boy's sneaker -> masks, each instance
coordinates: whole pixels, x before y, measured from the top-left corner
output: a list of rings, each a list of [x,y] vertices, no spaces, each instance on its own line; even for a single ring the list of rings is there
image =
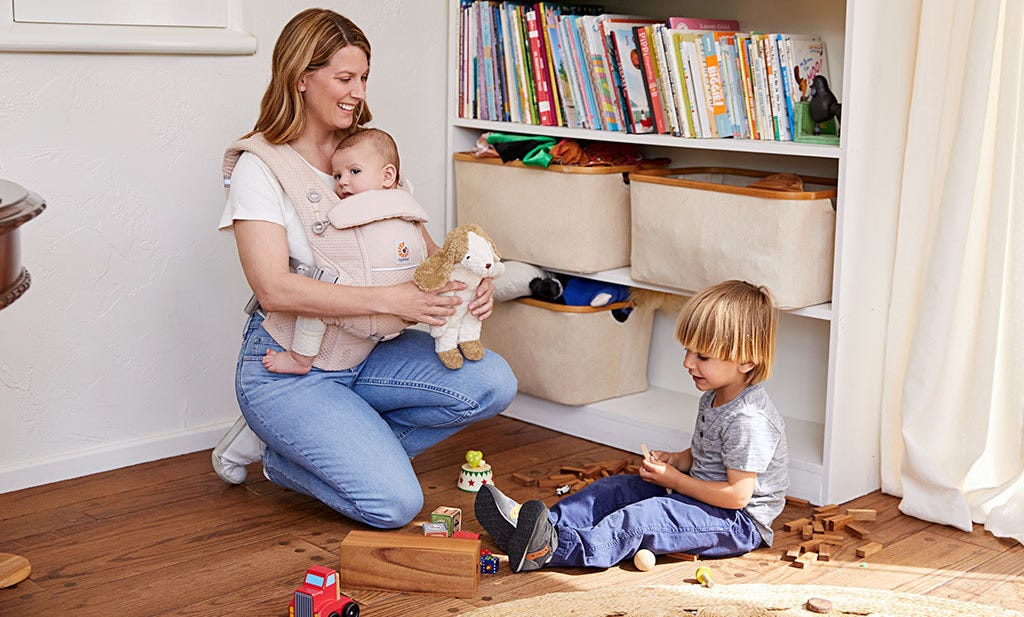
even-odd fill
[[[510,540],[507,552],[511,571],[518,572],[537,570],[544,566],[551,558],[557,547],[557,532],[548,517],[548,508],[540,500],[530,500],[523,504],[519,513],[518,523]]]
[[[212,464],[215,471],[222,480],[231,484],[242,484],[247,476],[246,465],[262,459],[265,446],[261,440],[255,435],[247,425],[244,418],[240,416],[229,430],[221,439],[212,452]]]
[[[508,552],[508,543],[516,529],[517,519],[521,506],[492,485],[488,483],[481,486],[475,498],[474,507],[475,517],[477,521],[491,537],[497,547],[503,551]]]

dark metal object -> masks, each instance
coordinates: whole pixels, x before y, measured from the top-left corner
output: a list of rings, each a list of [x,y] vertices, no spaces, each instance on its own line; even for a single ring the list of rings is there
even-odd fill
[[[10,305],[28,290],[31,280],[28,271],[21,266],[20,259],[18,227],[40,214],[45,208],[45,204],[41,197],[12,182],[0,179],[0,310]]]

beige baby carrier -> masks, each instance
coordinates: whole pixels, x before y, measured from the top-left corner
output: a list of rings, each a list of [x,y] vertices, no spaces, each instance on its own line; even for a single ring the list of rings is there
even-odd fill
[[[406,190],[367,191],[341,200],[333,190],[328,190],[311,166],[290,145],[272,145],[260,133],[231,145],[225,152],[223,170],[226,190],[230,191],[230,176],[242,152],[253,152],[271,169],[293,204],[306,231],[316,260],[315,268],[292,260],[292,269],[302,274],[341,285],[362,286],[383,286],[401,284],[412,280],[415,268],[427,259],[427,248],[418,223],[428,221],[426,213]],[[410,324],[395,315],[368,315],[351,317],[323,318],[326,328],[320,352],[314,359],[313,366],[325,370],[341,370],[353,367],[363,361],[378,341],[394,338]],[[263,326],[279,345],[287,349],[291,347],[295,328],[295,315],[280,313],[268,313]]]

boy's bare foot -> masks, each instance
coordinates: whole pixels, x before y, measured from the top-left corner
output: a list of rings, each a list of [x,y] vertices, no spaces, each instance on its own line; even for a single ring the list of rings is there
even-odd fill
[[[268,349],[263,359],[263,364],[268,371],[276,373],[293,374],[306,374],[310,371],[312,363],[312,358],[301,356],[290,351],[284,352],[277,352],[271,349]]]

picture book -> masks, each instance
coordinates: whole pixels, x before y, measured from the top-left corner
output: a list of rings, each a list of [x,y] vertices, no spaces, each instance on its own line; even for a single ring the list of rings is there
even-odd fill
[[[792,68],[789,76],[791,89],[794,94],[800,93],[794,101],[804,101],[809,99],[808,88],[815,75],[821,74],[832,83],[828,69],[827,57],[824,43],[819,36],[788,34],[784,38],[787,51],[792,63]]]
[[[649,35],[650,26],[636,26],[634,32],[640,57],[641,73],[643,77],[650,110],[654,120],[654,132],[661,134],[668,131],[661,99],[661,94],[657,76],[655,72]]]
[[[681,17],[670,17],[668,20],[669,29],[686,30],[730,31],[737,31],[740,29],[738,20],[726,19],[714,19]]]
[[[732,126],[728,112],[721,69],[716,51],[713,33],[706,33],[695,40],[699,50],[704,54],[705,70],[707,75],[710,94],[710,108],[714,114],[716,138],[732,137]]]
[[[671,79],[669,75],[671,69],[668,65],[668,60],[665,54],[661,33],[665,28],[663,24],[658,24],[648,27],[648,37],[652,52],[652,63],[654,67],[654,72],[658,80],[667,132],[675,136],[682,136]]]
[[[678,47],[675,43],[672,31],[663,25],[656,26],[661,42],[668,69],[667,74],[669,78],[670,87],[674,100],[680,137],[691,138],[695,137],[693,126],[692,114],[688,96]]]
[[[602,26],[607,36],[613,40],[617,63],[620,73],[624,97],[623,111],[630,115],[629,124],[634,133],[650,133],[654,131],[653,117],[646,93],[646,87],[642,73],[642,63],[633,30],[635,26],[652,24],[657,22],[647,20],[605,19]]]

